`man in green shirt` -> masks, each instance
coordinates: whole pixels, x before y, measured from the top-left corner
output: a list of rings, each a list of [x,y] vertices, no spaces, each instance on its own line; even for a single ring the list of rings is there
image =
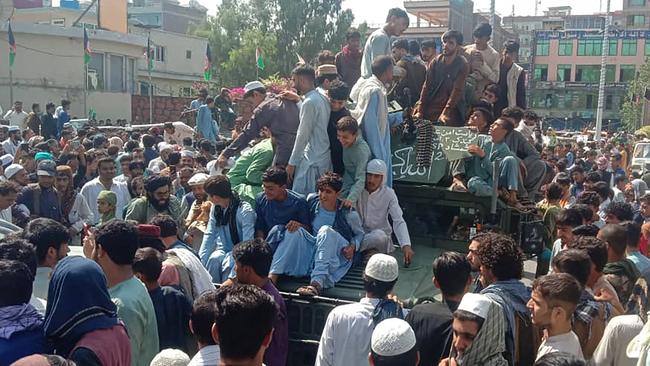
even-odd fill
[[[106,275],[108,290],[112,300],[116,305],[119,318],[124,322],[130,338],[133,366],[148,366],[159,350],[157,323],[153,304],[145,287],[133,274],[132,265],[135,253],[138,248],[138,234],[136,226],[126,221],[116,219],[101,225],[84,242],[84,253],[98,263]]]
[[[341,197],[344,197],[343,204],[346,207],[355,207],[357,199],[362,191],[365,187],[366,175],[366,169],[370,156],[370,150],[367,144],[363,138],[358,132],[359,126],[357,120],[348,116],[340,119],[337,123],[337,137],[343,147],[343,161],[344,165],[343,182]]]
[[[232,186],[233,191],[237,192],[240,198],[255,207],[255,198],[262,190],[262,176],[266,169],[271,166],[274,155],[274,151],[272,142],[272,138],[268,137],[260,141],[249,150],[242,153],[235,163],[233,167],[227,174]],[[266,136],[270,136],[270,131],[265,127],[262,133]]]

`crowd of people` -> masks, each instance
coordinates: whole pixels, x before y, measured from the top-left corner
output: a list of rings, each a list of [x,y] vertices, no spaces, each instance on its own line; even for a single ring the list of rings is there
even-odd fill
[[[648,239],[650,235],[650,174],[630,173],[630,144],[624,140],[560,143],[552,130],[542,132],[540,117],[526,108],[523,69],[516,63],[519,43],[508,39],[500,53],[490,46],[491,27],[480,23],[473,32],[474,43],[465,47],[462,33],[451,30],[442,35],[440,56],[433,40],[420,43],[399,38],[410,22],[405,11],[391,8],[384,26],[371,34],[362,48],[360,32],[351,29],[341,53],[320,52],[316,67],[301,63],[291,72],[292,89],[273,96],[259,80],[245,84],[243,101],[255,108],[250,116],[237,116],[237,128],[231,131],[213,111],[215,100],[231,101],[227,89],[214,99],[203,89],[189,107],[196,112],[195,129],[182,122],[169,122],[141,133],[129,129],[105,134],[90,126],[77,129],[69,123],[69,102],[63,101],[60,110],[49,102],[42,116],[36,104],[28,115],[19,101],[5,116],[9,126],[1,126],[0,238],[0,365],[286,365],[289,353],[289,315],[277,286],[284,276],[308,278],[308,283],[294,290],[301,296],[316,296],[337,285],[353,266],[363,266],[364,297],[357,302],[336,307],[327,317],[315,361],[315,365],[585,365],[645,365],[650,337],[647,321]],[[484,231],[469,239],[468,255],[446,251],[433,261],[433,282],[442,294],[442,302],[422,303],[407,310],[393,294],[401,266],[392,254],[398,247],[405,267],[417,256],[393,186],[391,137],[403,122],[415,124],[416,134],[426,134],[432,124],[476,129],[479,143],[467,147],[471,157],[449,162],[449,189],[479,196],[492,196],[495,179],[501,200],[519,210],[537,209],[544,224],[545,250],[539,255],[533,287],[523,284],[525,254],[508,235]],[[426,151],[417,164],[428,165]]]

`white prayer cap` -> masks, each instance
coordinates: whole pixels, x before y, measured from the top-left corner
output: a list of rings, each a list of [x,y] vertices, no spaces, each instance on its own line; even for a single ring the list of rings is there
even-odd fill
[[[181,156],[181,157],[185,157],[194,158],[195,156],[193,152],[188,150],[183,150],[180,152]]]
[[[7,166],[13,163],[14,157],[10,154],[6,154],[1,156],[0,157],[0,161],[2,165],[3,166]]]
[[[398,278],[399,267],[396,259],[389,255],[379,253],[373,255],[368,262],[364,271],[365,275],[379,281],[386,282],[392,282]]]
[[[416,338],[413,330],[407,322],[398,318],[390,318],[380,322],[375,328],[372,334],[371,341],[371,348],[374,353],[380,356],[388,357],[401,355],[411,350],[416,344]]]
[[[386,175],[387,168],[385,163],[383,160],[379,159],[373,159],[368,162],[367,167],[367,173],[374,174],[382,175]]]
[[[169,144],[166,142],[161,142],[157,145],[159,153],[165,150],[173,150],[173,145]]]
[[[5,169],[5,173],[4,174],[7,179],[10,179],[15,175],[22,170],[24,170],[23,166],[19,164],[11,164]]]
[[[244,95],[245,95],[249,92],[256,89],[265,89],[265,86],[259,81],[251,81],[244,86]]]
[[[188,355],[184,352],[178,349],[173,349],[169,348],[161,351],[154,357],[149,366],[186,366],[190,363],[190,359]]]
[[[459,305],[458,310],[463,310],[485,319],[487,318],[490,306],[492,302],[489,298],[484,295],[471,293],[466,293],[463,297]]]
[[[207,174],[203,173],[196,173],[189,179],[188,184],[190,186],[195,186],[202,185],[205,183],[209,176]]]
[[[14,132],[20,132],[20,128],[19,126],[11,125],[13,126],[8,126],[8,131],[9,133]]]

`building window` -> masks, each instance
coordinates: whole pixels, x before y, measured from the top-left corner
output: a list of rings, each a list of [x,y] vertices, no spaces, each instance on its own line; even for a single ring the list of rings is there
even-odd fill
[[[127,63],[128,63],[127,68],[126,80],[127,92],[130,94],[135,94],[136,88],[136,81],[134,76],[135,74],[135,66],[136,64],[135,59],[129,57]]]
[[[571,73],[572,65],[568,64],[566,65],[558,65],[557,68],[557,81],[571,81]]]
[[[124,75],[124,56],[110,55],[110,81],[109,90],[115,92],[122,92],[125,90]]]
[[[594,83],[599,82],[600,78],[600,65],[576,65],[576,72],[575,81],[578,82]]]
[[[627,24],[628,26],[641,27],[645,25],[645,16],[643,15],[631,15],[627,17]]]
[[[104,90],[104,53],[92,53],[90,62],[88,66],[88,72],[87,76],[88,90]]]
[[[627,82],[633,80],[634,80],[636,72],[635,67],[635,65],[620,65],[619,78],[619,82]]]
[[[606,83],[611,83],[615,82],[615,79],[616,65],[606,65]]]
[[[65,19],[63,18],[59,18],[55,19],[52,19],[51,24],[54,25],[64,27],[65,25]]]
[[[646,56],[650,55],[650,39],[646,39],[645,44],[645,54]]]
[[[578,39],[577,54],[579,56],[596,56],[601,55],[602,51],[602,41],[598,39]]]
[[[559,46],[558,55],[561,56],[572,56],[573,50],[572,52],[573,46],[573,40],[560,40],[559,42]]]
[[[165,62],[165,47],[163,46],[155,46],[154,55],[154,60],[157,61],[161,62]]]
[[[609,46],[608,55],[611,56],[616,56],[618,52],[618,39],[609,39]]]
[[[644,6],[646,1],[644,0],[629,0],[629,6]]]
[[[595,108],[594,101],[594,95],[590,94],[586,95],[586,109],[591,109]]]
[[[186,59],[191,59],[192,57],[192,51],[190,50],[186,50]]]
[[[535,65],[534,74],[534,80],[539,81],[547,81],[548,79],[548,65]]]
[[[548,40],[539,40],[536,45],[536,55],[539,56],[547,56],[549,55],[549,51],[550,41]]]
[[[636,56],[637,50],[637,40],[635,39],[623,39],[622,42],[622,46],[621,55],[624,56]]]
[[[606,95],[605,104],[605,108],[606,110],[610,110],[612,109],[613,101],[613,97],[610,93],[610,95]]]

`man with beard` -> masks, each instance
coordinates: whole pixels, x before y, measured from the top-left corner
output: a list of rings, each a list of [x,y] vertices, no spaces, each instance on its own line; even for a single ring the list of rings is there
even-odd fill
[[[210,213],[208,225],[199,252],[201,261],[211,275],[214,283],[222,283],[234,275],[234,261],[232,257],[232,248],[238,243],[253,239],[255,234],[255,226],[256,216],[255,212],[247,202],[240,200],[238,194],[232,190],[231,184],[226,176],[214,176],[207,179],[204,188],[213,207]]]
[[[6,153],[15,156],[20,144],[22,141],[20,128],[17,126],[8,126],[8,138],[2,142],[2,146],[5,152]]]
[[[61,209],[62,211],[61,202],[58,193],[54,187],[54,183],[56,172],[56,163],[52,160],[43,160],[38,163],[37,171],[38,183],[27,186],[20,192],[16,200],[15,220],[19,226],[24,227],[30,219],[40,217],[50,218],[60,223],[62,219]]]
[[[147,177],[144,181],[145,196],[137,199],[130,203],[126,210],[125,220],[132,220],[142,224],[146,224],[150,222],[153,217],[159,214],[166,214],[172,217],[176,220],[179,227],[184,228],[184,222],[183,218],[186,217],[181,207],[180,200],[170,194],[171,182],[169,177],[157,175]]]
[[[108,157],[100,158],[97,164],[97,169],[99,176],[86,183],[81,189],[80,194],[85,198],[86,202],[96,202],[100,192],[104,190],[108,190],[113,192],[117,195],[116,214],[116,218],[121,219],[123,216],[123,208],[127,206],[131,199],[128,189],[126,182],[113,181],[116,175],[116,163],[112,158]],[[99,220],[100,216],[96,205],[89,205],[94,217],[92,221],[96,224]]]
[[[469,66],[466,60],[460,53],[462,49],[463,37],[461,33],[455,30],[450,30],[443,34],[442,38],[443,50],[442,54],[433,59],[429,65],[420,99],[420,107],[416,111],[416,115],[430,121],[441,121],[445,126],[460,127],[464,125],[466,109],[463,102],[463,94],[466,78],[469,73]]]
[[[315,89],[315,70],[309,66],[303,65],[292,70],[292,85],[304,97],[300,111],[300,120],[292,153],[286,168],[289,181],[293,181],[293,190],[301,194],[307,194],[316,192],[316,180],[332,167],[330,152],[330,145],[327,130],[330,113],[330,104],[326,97]]]
[[[17,185],[21,188],[26,186],[29,182],[28,181],[28,176],[27,172],[23,166],[19,164],[10,164],[5,170],[4,175],[7,180]]]
[[[206,232],[210,212],[212,205],[207,200],[207,195],[203,187],[209,176],[204,173],[196,173],[190,179],[188,183],[192,191],[184,196],[182,203],[183,211],[189,211],[185,221],[187,241],[194,249],[198,250],[202,242],[204,233]]]

